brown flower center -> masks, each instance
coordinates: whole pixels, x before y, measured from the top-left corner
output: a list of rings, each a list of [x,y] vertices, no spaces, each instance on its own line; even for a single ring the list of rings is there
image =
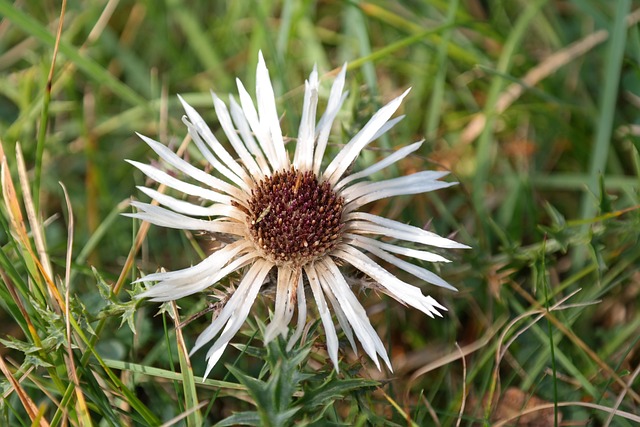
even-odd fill
[[[337,244],[342,232],[342,213],[344,200],[335,193],[328,182],[320,183],[311,171],[302,172],[292,168],[287,171],[279,171],[259,182],[253,191],[249,204],[249,228],[251,236],[255,243],[268,258],[277,264],[285,264],[289,263],[301,266],[324,255]]]

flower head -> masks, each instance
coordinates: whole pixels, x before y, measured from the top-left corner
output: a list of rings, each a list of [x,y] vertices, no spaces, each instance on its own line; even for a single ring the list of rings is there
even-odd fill
[[[446,308],[416,287],[401,280],[372,259],[371,255],[434,285],[455,289],[431,271],[401,259],[397,255],[432,262],[447,262],[444,257],[424,249],[429,246],[444,248],[462,248],[466,246],[416,227],[360,211],[368,203],[392,196],[422,193],[450,186],[456,183],[439,181],[447,172],[426,171],[373,183],[366,178],[417,150],[422,142],[409,145],[361,171],[348,175],[347,171],[362,150],[403,118],[391,118],[408,91],[381,108],[323,169],[323,160],[333,122],[347,95],[344,90],[346,66],[340,72],[332,85],[325,112],[316,124],[319,82],[315,68],[306,82],[302,116],[292,161],[285,146],[268,71],[261,53],[257,67],[256,90],[257,109],[242,83],[238,79],[239,103],[231,96],[229,108],[213,93],[213,101],[218,120],[236,155],[231,154],[216,138],[199,114],[180,97],[186,114],[183,120],[194,143],[215,174],[210,174],[187,162],[165,146],[145,136],[139,135],[172,170],[187,178],[179,179],[157,167],[133,161],[128,161],[156,182],[203,201],[198,204],[174,198],[147,187],[139,189],[165,207],[139,202],[131,202],[139,210],[129,216],[170,228],[203,231],[226,236],[222,246],[197,265],[177,271],[150,274],[138,281],[156,283],[139,296],[158,301],[173,300],[202,291],[237,271],[243,271],[242,280],[219,313],[197,339],[192,353],[216,339],[207,354],[207,376],[246,319],[253,303],[272,269],[277,273],[275,307],[265,334],[266,343],[281,333],[285,337],[297,306],[297,326],[290,343],[299,338],[307,319],[305,287],[310,288],[326,335],[328,354],[338,370],[338,340],[329,305],[355,352],[355,337],[379,369],[378,355],[391,370],[388,354],[338,265],[349,264],[369,277],[388,295],[433,317]],[[387,236],[399,243],[385,243],[374,237]],[[413,243],[418,249],[400,246],[401,241]]]

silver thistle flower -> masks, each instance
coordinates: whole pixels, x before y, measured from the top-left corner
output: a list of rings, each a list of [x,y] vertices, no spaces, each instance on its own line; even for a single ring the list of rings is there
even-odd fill
[[[156,283],[139,296],[156,301],[174,300],[205,290],[237,270],[245,272],[236,289],[210,325],[198,337],[192,353],[216,339],[207,354],[207,376],[245,320],[270,271],[277,269],[275,308],[265,334],[265,343],[281,334],[286,336],[297,304],[297,327],[289,342],[295,342],[303,331],[307,316],[304,287],[308,283],[324,328],[329,356],[338,370],[338,340],[329,305],[355,352],[354,335],[380,370],[378,356],[392,369],[387,353],[361,305],[343,276],[338,264],[350,264],[376,282],[388,295],[433,317],[446,308],[429,296],[424,296],[419,288],[401,280],[374,261],[368,253],[434,285],[456,289],[430,271],[399,258],[395,254],[431,262],[448,262],[445,258],[431,252],[382,242],[369,236],[385,236],[415,244],[445,248],[468,248],[461,244],[416,227],[360,211],[361,206],[380,199],[400,195],[418,194],[451,186],[456,183],[439,181],[447,172],[427,171],[377,182],[368,181],[367,177],[402,159],[419,148],[423,142],[412,143],[359,172],[345,176],[347,170],[365,147],[395,125],[403,117],[391,118],[409,90],[382,107],[322,170],[322,163],[333,122],[347,96],[344,92],[346,65],[333,82],[325,112],[316,124],[319,77],[315,68],[306,82],[302,116],[292,162],[285,147],[268,70],[260,52],[257,69],[256,86],[257,109],[241,82],[237,81],[240,103],[230,97],[230,109],[212,92],[215,110],[223,131],[239,160],[230,154],[216,138],[199,114],[181,98],[186,114],[183,120],[195,145],[220,177],[214,176],[188,163],[162,144],[145,136],[139,135],[169,166],[199,184],[189,183],[150,165],[128,161],[158,183],[204,201],[204,206],[177,199],[146,187],[139,189],[165,207],[133,201],[139,212],[128,215],[164,227],[231,235],[231,242],[222,246],[197,265],[177,271],[150,274],[138,281]]]

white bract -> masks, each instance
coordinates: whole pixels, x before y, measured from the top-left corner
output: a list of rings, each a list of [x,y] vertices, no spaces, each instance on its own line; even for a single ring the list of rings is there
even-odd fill
[[[431,271],[401,259],[397,255],[432,262],[448,262],[441,255],[430,252],[427,247],[463,248],[467,246],[416,227],[360,211],[364,205],[383,198],[421,193],[455,185],[438,180],[447,173],[430,171],[374,182],[366,178],[419,149],[421,142],[401,148],[382,160],[354,174],[345,174],[364,148],[403,118],[391,119],[408,91],[381,108],[323,169],[323,160],[333,122],[347,95],[344,90],[346,65],[333,82],[324,114],[316,121],[319,83],[315,68],[305,85],[303,110],[292,160],[285,146],[268,71],[261,53],[257,68],[256,89],[257,107],[238,79],[239,103],[231,96],[229,108],[213,93],[213,102],[220,125],[235,154],[230,153],[216,138],[201,116],[180,97],[187,115],[183,120],[195,145],[213,170],[211,174],[187,162],[161,143],[139,135],[163,161],[172,173],[165,172],[160,167],[128,161],[156,182],[192,197],[191,201],[178,199],[146,187],[140,187],[141,191],[158,202],[161,206],[132,201],[138,212],[127,215],[164,227],[204,231],[216,236],[224,235],[223,244],[199,264],[177,271],[150,274],[138,281],[153,284],[138,297],[159,301],[173,300],[205,290],[237,271],[243,272],[242,279],[224,306],[198,338],[191,353],[215,340],[207,353],[207,376],[248,316],[252,305],[272,270],[277,270],[275,308],[265,334],[266,343],[280,335],[286,336],[297,307],[297,326],[289,341],[293,344],[302,334],[307,318],[305,287],[310,289],[325,331],[329,357],[338,370],[338,339],[330,308],[355,352],[355,336],[368,355],[380,369],[379,357],[392,369],[386,350],[338,265],[349,264],[379,284],[379,288],[395,299],[432,317],[445,308],[417,287],[401,280],[372,259],[371,255],[434,285],[455,289]],[[393,237],[393,243],[378,241],[375,236]],[[402,246],[402,241],[411,242],[411,248]]]

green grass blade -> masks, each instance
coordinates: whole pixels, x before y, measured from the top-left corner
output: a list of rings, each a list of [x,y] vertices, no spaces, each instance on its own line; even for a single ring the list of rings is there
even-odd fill
[[[486,215],[486,185],[492,163],[492,155],[498,148],[493,139],[494,133],[494,125],[496,117],[496,105],[500,94],[506,83],[501,77],[495,76],[489,89],[483,113],[488,118],[477,145],[476,168],[474,180],[473,202],[476,210],[482,215]],[[505,43],[497,65],[498,74],[508,74],[513,62],[517,50],[533,20],[548,0],[539,0],[527,4],[526,10],[520,14],[514,27]]]
[[[602,84],[603,88],[598,107],[599,112],[596,123],[596,131],[593,143],[587,184],[588,192],[583,195],[580,215],[583,220],[594,215],[597,207],[594,202],[593,195],[599,200],[598,180],[600,174],[604,174],[611,141],[614,119],[616,112],[615,104],[617,99],[627,31],[626,19],[631,7],[631,0],[620,0],[616,3],[614,21],[611,26],[609,42],[604,63],[605,67]],[[576,251],[573,259],[577,267],[584,262],[585,251]]]
[[[134,105],[144,105],[148,101],[135,92],[125,84],[118,80],[101,65],[94,60],[79,51],[78,48],[68,42],[63,38],[60,42],[60,53],[64,55],[67,59],[71,61],[91,79],[97,83],[109,89],[115,94],[124,100]],[[52,48],[55,44],[55,36],[43,25],[34,18],[28,15],[15,7],[15,5],[5,0],[0,0],[0,14],[27,33],[34,37],[47,46]]]

